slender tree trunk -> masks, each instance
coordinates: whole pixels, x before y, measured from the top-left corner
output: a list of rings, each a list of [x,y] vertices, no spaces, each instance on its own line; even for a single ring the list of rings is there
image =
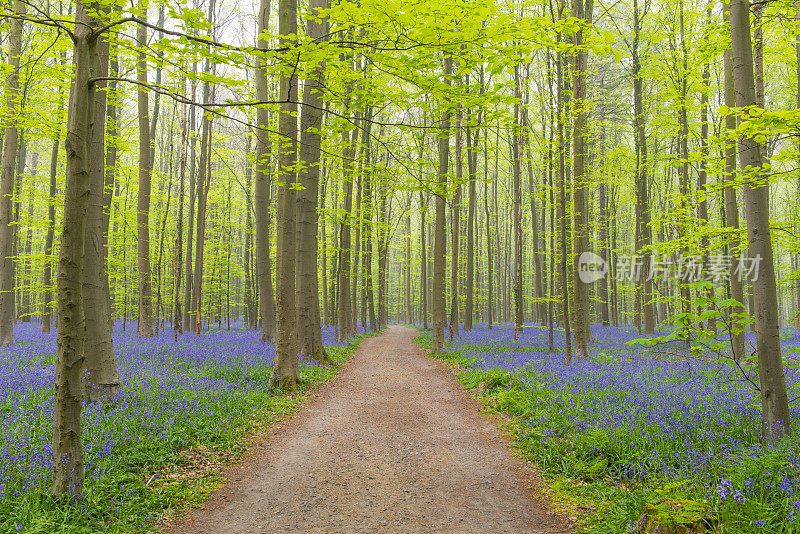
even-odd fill
[[[514,237],[514,258],[515,256],[512,287],[513,285],[514,309],[514,338],[516,339],[522,331],[524,320],[524,312],[522,278],[523,255],[522,242],[522,200],[521,137],[522,120],[520,106],[522,97],[520,83],[519,66],[514,66],[515,94],[514,117],[514,129],[511,140],[513,175],[513,215]]]
[[[30,322],[33,311],[31,307],[31,303],[33,298],[33,263],[31,257],[33,249],[33,231],[34,209],[34,190],[32,187],[29,194],[28,210],[26,223],[27,229],[24,253],[25,261],[25,280],[24,285],[27,289],[23,293],[22,307],[23,312],[21,321],[26,322]],[[38,183],[38,152],[33,150],[31,161],[31,177],[33,185]]]
[[[480,130],[476,128],[474,141],[471,137],[470,128],[467,128],[468,150],[468,171],[469,175],[468,194],[468,201],[466,265],[465,299],[464,322],[464,331],[472,331],[474,311],[475,276],[474,271],[475,255],[474,251],[475,247],[476,186],[477,148]]]
[[[488,165],[488,133],[484,133],[484,179],[485,183],[484,194],[484,208],[486,223],[487,262],[487,298],[486,309],[488,328],[491,331],[493,320],[493,288],[491,232],[490,230],[491,222],[491,217],[488,200],[489,196]],[[495,184],[497,179],[495,171]]]
[[[370,134],[372,121],[373,111],[371,107],[367,109],[364,127],[364,147],[365,153],[364,170],[364,192],[363,233],[362,239],[364,243],[363,264],[363,273],[364,281],[362,295],[363,306],[365,310],[362,314],[363,327],[366,331],[366,319],[368,315],[370,331],[377,331],[374,298],[372,266],[373,260],[373,210],[372,183],[371,142]]]
[[[353,161],[355,154],[355,131],[352,139],[349,129],[344,129],[342,133],[343,155],[342,167],[343,181],[343,210],[344,214],[340,229],[340,257],[338,269],[338,309],[339,341],[345,341],[354,333],[351,296],[352,297],[351,276],[352,266],[351,257],[352,249],[351,229],[353,222]],[[350,109],[352,85],[348,85],[348,96],[345,102],[344,108],[346,112]]]
[[[800,31],[798,31],[795,43],[796,75],[796,108],[800,110]],[[800,277],[795,281],[796,290],[796,304],[795,327],[800,329]],[[796,12],[795,19],[799,28],[800,26],[800,0],[796,0]],[[798,171],[797,186],[795,196],[800,200],[800,171]],[[800,140],[798,140],[798,160],[797,165],[800,170]],[[798,270],[800,270],[800,253],[795,255],[797,263]]]
[[[140,86],[137,94],[139,121],[139,188],[137,204],[137,256],[139,300],[139,314],[138,333],[140,337],[153,337],[153,321],[150,252],[149,217],[151,188],[151,179],[152,163],[151,156],[148,91],[144,86]],[[147,58],[144,48],[138,52],[137,80],[143,84],[147,84]],[[147,28],[140,23],[137,27],[137,38],[139,46],[144,47],[147,39]],[[147,17],[147,4],[143,3],[140,18],[146,21]]]
[[[202,303],[205,235],[206,229],[207,198],[210,187],[211,170],[210,172],[211,121],[205,116],[203,122],[200,159],[197,184],[197,218],[194,271],[193,278],[193,296],[191,314],[192,331],[199,336],[202,332]]]
[[[190,148],[189,171],[189,206],[187,218],[189,224],[187,229],[185,269],[186,286],[184,293],[184,320],[183,331],[189,331],[192,325],[191,320],[191,315],[192,303],[191,299],[192,291],[192,275],[193,271],[192,256],[196,194],[196,184],[202,181],[198,179],[195,156],[196,148],[196,115],[194,107],[189,107],[189,126]],[[192,98],[194,101],[196,94],[196,82],[192,80]],[[193,72],[196,72],[197,65],[196,60],[193,64]]]
[[[779,333],[779,324],[777,294],[769,218],[769,187],[760,144],[752,137],[741,135],[738,140],[740,164],[747,173],[744,189],[745,213],[747,221],[749,252],[754,261],[760,261],[758,278],[752,281],[755,308],[756,344],[758,359],[764,438],[771,441],[791,432],[791,424]],[[753,59],[750,35],[750,4],[748,0],[730,0],[730,17],[732,48],[732,57],[736,106],[742,108],[756,105],[756,90],[753,71]]]
[[[45,240],[44,253],[45,258],[42,279],[44,289],[42,307],[42,333],[50,333],[51,327],[51,308],[53,280],[51,260],[55,228],[55,204],[59,150],[61,131],[61,125],[57,122],[55,133],[51,150],[48,198],[48,223]],[[59,92],[58,117],[61,117],[64,104],[64,91]],[[66,61],[66,52],[62,52],[61,57],[62,66]]]
[[[256,237],[255,261],[258,292],[258,306],[261,330],[261,342],[273,342],[275,337],[275,299],[273,290],[270,236],[270,201],[271,143],[269,135],[270,124],[268,110],[260,106],[257,110],[256,149],[255,202]],[[257,55],[255,72],[256,96],[259,101],[269,100],[269,88],[266,74],[262,69],[264,59]],[[268,30],[271,8],[271,0],[261,0],[259,15],[259,35]],[[266,49],[269,45],[266,39],[258,38],[258,45]]]
[[[560,276],[562,295],[562,317],[565,330],[565,362],[570,365],[572,358],[572,344],[570,322],[568,263],[567,257],[569,253],[567,242],[568,224],[565,207],[567,202],[566,193],[566,183],[567,179],[565,165],[567,146],[564,121],[566,113],[566,106],[563,95],[564,91],[563,74],[563,59],[559,58],[557,65],[558,109],[558,127],[559,149],[558,153],[559,165],[559,218],[561,234],[560,239]]]
[[[702,225],[703,233],[701,239],[701,248],[704,258],[704,265],[708,273],[710,262],[710,241],[706,229],[709,224],[708,203],[707,199],[710,192],[707,188],[707,163],[709,154],[708,137],[709,133],[708,122],[709,89],[710,77],[710,60],[704,61],[702,76],[700,114],[701,130],[700,149],[701,159],[699,163],[697,186],[699,199],[697,203],[698,209],[697,216]],[[711,31],[712,23],[712,14],[710,1],[706,11],[706,31]],[[716,318],[712,316],[708,320],[707,324],[709,329],[716,331]],[[711,298],[714,294],[714,287],[709,287],[706,291],[706,297]],[[706,42],[710,42],[710,35],[705,35]],[[713,310],[714,306],[709,304],[708,310]]]
[[[427,200],[421,190],[419,196],[421,217],[420,222],[421,249],[420,272],[420,321],[423,325],[423,329],[427,330],[428,326],[428,311],[427,306],[428,302],[427,295],[427,267],[428,259],[426,239],[427,229],[426,217],[427,209]]]
[[[436,216],[433,252],[433,287],[432,310],[434,331],[433,336],[433,348],[436,353],[444,349],[444,334],[446,306],[445,301],[445,198],[447,186],[447,178],[449,158],[450,110],[446,108],[442,117],[438,142],[439,165],[438,170],[438,181],[435,193]],[[445,83],[449,86],[452,73],[453,62],[452,55],[446,54],[444,61],[444,73]],[[444,104],[449,106],[449,101]]]
[[[183,325],[180,301],[181,278],[183,267],[183,221],[184,205],[185,177],[187,160],[188,144],[187,106],[182,106],[180,169],[179,202],[176,233],[173,249],[174,257],[174,265],[173,269],[174,283],[173,287],[174,303],[173,325],[174,339],[177,343],[178,335],[183,333]],[[250,206],[248,201],[248,219]],[[248,223],[247,229],[248,233],[250,226]],[[248,183],[248,195],[249,193],[249,181]]]
[[[584,47],[583,30],[579,29],[574,35],[574,43],[577,49],[575,56],[573,80],[573,111],[574,118],[572,139],[573,143],[574,209],[574,250],[576,255],[574,271],[574,289],[575,299],[574,310],[576,350],[580,356],[587,356],[591,332],[589,326],[589,286],[581,281],[578,263],[578,255],[589,250],[589,206],[588,202],[589,188],[589,173],[586,168],[586,160],[588,152],[588,113],[586,107],[586,73],[588,66],[588,50]],[[593,4],[592,0],[573,0],[573,15],[591,25]]]
[[[110,272],[108,260],[110,243],[110,226],[111,212],[116,181],[118,155],[119,125],[119,116],[120,106],[117,101],[118,95],[116,80],[111,80],[108,84],[106,118],[107,141],[106,146],[106,158],[103,197],[102,201],[103,205],[101,228],[103,241],[102,254],[103,270],[101,274],[104,294],[108,302],[107,304],[108,314],[107,318],[109,331],[113,331],[114,324],[114,314],[115,308],[110,285]],[[114,47],[110,52],[109,68],[111,77],[119,76],[118,53]]]
[[[243,254],[243,263],[245,279],[244,300],[246,323],[248,328],[253,329],[257,328],[257,320],[256,301],[251,271],[252,257],[252,203],[251,199],[252,177],[252,166],[248,160],[245,165],[246,216],[245,231],[245,240]],[[252,138],[248,135],[247,140],[246,153],[249,159],[251,153],[251,148]]]
[[[456,187],[451,207],[451,299],[449,331],[450,340],[459,335],[459,292],[458,288],[459,274],[459,252],[461,192],[461,184],[463,177],[463,111],[461,103],[458,103],[456,112],[455,147]]]
[[[13,251],[14,233],[12,203],[15,181],[15,166],[18,149],[18,114],[20,110],[22,97],[19,85],[20,60],[22,49],[23,18],[25,17],[27,4],[20,0],[14,0],[13,10],[15,17],[9,20],[8,47],[8,61],[9,69],[6,81],[6,112],[9,118],[6,123],[3,139],[2,166],[2,173],[0,177],[0,345],[8,345],[14,342],[13,327],[15,320],[15,264]]]

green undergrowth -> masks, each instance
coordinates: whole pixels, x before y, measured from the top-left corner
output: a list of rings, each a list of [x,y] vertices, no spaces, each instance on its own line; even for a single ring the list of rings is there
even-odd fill
[[[267,431],[272,424],[294,413],[317,387],[339,373],[339,369],[310,365],[300,362],[300,385],[292,392],[265,389],[235,392],[219,402],[207,398],[201,402],[213,404],[214,409],[201,413],[169,413],[175,420],[167,435],[139,436],[124,449],[114,451],[115,456],[121,458],[120,467],[92,482],[79,500],[54,500],[45,491],[30,491],[11,500],[0,501],[0,532],[80,534],[97,533],[159,532],[159,526],[165,518],[178,517],[203,501],[209,493],[224,484],[219,468],[237,460],[246,450],[254,435]],[[353,337],[348,345],[325,347],[336,364],[342,364],[352,355],[365,335]],[[268,381],[269,369],[264,368],[236,378],[247,381]],[[154,413],[168,413],[169,404],[152,406]],[[244,372],[231,369],[217,371],[226,374]],[[201,399],[204,392],[186,392]]]
[[[445,361],[458,369],[457,379],[466,389],[475,391],[481,396],[488,411],[508,416],[507,429],[520,455],[535,466],[548,485],[543,492],[550,500],[554,511],[572,519],[578,532],[589,534],[650,533],[659,532],[663,534],[736,533],[750,530],[744,523],[741,530],[722,523],[709,512],[708,505],[690,481],[650,479],[633,483],[615,474],[615,459],[641,452],[630,448],[636,439],[614,441],[600,431],[577,432],[566,434],[553,433],[554,425],[531,425],[532,421],[549,420],[571,416],[551,390],[526,379],[526,373],[514,373],[498,368],[482,369],[475,367],[476,358],[469,355],[486,351],[487,347],[459,346],[447,345],[445,351],[429,354],[433,358]],[[432,349],[430,332],[423,332],[415,341],[424,348]],[[779,529],[773,532],[790,533],[794,530]]]

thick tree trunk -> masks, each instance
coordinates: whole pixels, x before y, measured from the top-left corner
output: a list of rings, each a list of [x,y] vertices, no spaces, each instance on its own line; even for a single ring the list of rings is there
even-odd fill
[[[791,432],[791,424],[779,333],[779,324],[777,294],[769,218],[769,187],[760,145],[754,138],[741,135],[738,143],[741,168],[746,170],[744,190],[745,212],[747,223],[749,252],[754,261],[760,261],[758,278],[752,281],[755,307],[754,311],[764,438],[771,441]],[[735,99],[736,106],[742,108],[756,105],[756,92],[753,70],[753,59],[750,35],[750,4],[748,0],[730,0],[730,17]]]
[[[90,79],[96,76],[97,54],[92,28],[96,26],[96,21],[89,18],[85,5],[77,3],[73,58],[73,76],[67,124],[66,149],[66,184],[64,200],[64,214],[58,272],[58,330],[53,429],[53,477],[52,494],[57,497],[63,494],[77,496],[82,493],[84,468],[81,423],[81,408],[84,395],[81,378],[84,357],[83,346],[84,315],[82,294],[83,256],[86,211],[91,187],[89,151],[92,132],[91,115],[95,95],[94,84],[90,84]]]
[[[371,146],[371,138],[370,134],[372,121],[373,111],[371,107],[367,109],[364,130],[365,159],[364,164],[364,191],[363,234],[362,239],[364,244],[363,263],[363,281],[362,301],[365,311],[362,315],[365,331],[367,327],[366,320],[368,318],[370,331],[378,331],[376,320],[374,296],[372,266],[373,260],[373,212],[372,179]]]
[[[277,262],[276,341],[275,362],[269,382],[270,386],[294,388],[299,379],[296,334],[295,280],[296,246],[294,241],[296,237],[295,192],[296,173],[298,128],[297,123],[297,94],[298,81],[295,70],[289,74],[281,77],[279,99],[282,103],[279,121],[279,132],[281,139],[278,160],[279,183],[277,197]],[[294,46],[294,37],[297,32],[297,0],[279,0],[279,20],[280,46],[290,49]],[[286,54],[279,59],[288,63],[294,61],[293,56]]]
[[[89,398],[95,399],[113,396],[120,386],[120,379],[117,369],[108,317],[111,312],[104,282],[106,241],[103,229],[103,198],[105,183],[105,133],[106,99],[105,82],[96,82],[90,128],[92,135],[89,148],[90,187],[86,213],[85,226],[82,291],[84,301],[85,331],[84,349],[85,389]],[[95,51],[97,55],[96,72],[99,77],[108,77],[109,63],[109,44],[104,35],[96,38]]]
[[[438,141],[438,177],[435,195],[436,217],[435,224],[433,254],[433,271],[432,310],[434,331],[433,336],[433,348],[436,353],[444,349],[444,333],[446,308],[445,299],[445,203],[445,196],[447,192],[447,178],[449,158],[450,110],[446,108],[442,117]],[[446,85],[450,85],[450,77],[452,73],[453,59],[448,53],[444,60],[444,76]],[[449,105],[449,101],[445,101],[445,106]]]
[[[19,85],[20,60],[22,49],[23,19],[26,13],[26,4],[20,0],[14,0],[13,10],[16,17],[9,20],[8,47],[8,61],[9,69],[6,81],[6,112],[8,116],[3,138],[2,167],[0,178],[0,345],[8,345],[14,342],[13,326],[15,321],[15,261],[13,255],[14,233],[12,203],[15,181],[15,172],[18,147],[17,115],[20,110],[22,97]]]
[[[270,192],[271,148],[269,114],[267,108],[259,107],[257,111],[256,148],[255,203],[256,236],[255,261],[258,292],[258,306],[261,330],[261,341],[273,343],[275,336],[275,302],[272,278],[272,267],[270,239]],[[266,74],[261,68],[266,60],[259,55],[256,59],[255,81],[256,85],[256,98],[260,101],[269,101],[269,89]],[[262,0],[259,12],[259,28],[260,34],[268,30],[271,8],[271,0]],[[267,48],[269,44],[266,39],[259,37],[258,42],[259,47]]]

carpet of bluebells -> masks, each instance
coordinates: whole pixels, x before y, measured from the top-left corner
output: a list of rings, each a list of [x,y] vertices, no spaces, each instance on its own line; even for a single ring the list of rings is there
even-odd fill
[[[510,325],[478,326],[448,344],[446,358],[454,360],[466,368],[460,379],[469,386],[481,386],[494,397],[499,409],[520,417],[522,423],[521,444],[545,469],[586,481],[599,481],[619,489],[594,526],[594,531],[641,532],[647,518],[642,512],[648,502],[695,512],[671,519],[688,524],[701,515],[705,526],[717,532],[800,532],[800,440],[797,436],[800,407],[797,402],[791,404],[793,435],[776,444],[764,445],[760,439],[760,409],[755,389],[727,364],[690,358],[632,343],[641,336],[632,328],[592,327],[594,341],[587,356],[565,365],[563,331],[555,334],[555,352],[549,353],[547,329],[528,325],[516,341]],[[786,370],[790,399],[800,395],[800,381],[791,350],[800,344],[800,332],[793,329],[781,330],[782,344],[790,364]]]
[[[51,428],[54,401],[55,333],[43,335],[38,324],[28,323],[15,326],[15,345],[0,348],[0,532],[94,532],[102,530],[131,531],[147,525],[153,511],[171,503],[158,501],[144,479],[177,452],[198,444],[206,446],[229,445],[241,437],[254,414],[287,401],[271,395],[266,387],[274,357],[274,346],[259,342],[256,331],[237,329],[179,336],[176,344],[170,331],[149,339],[139,339],[135,330],[114,330],[114,346],[121,378],[121,392],[110,402],[85,405],[83,413],[86,477],[86,489],[82,500],[71,503],[55,503],[47,496],[52,470]],[[313,383],[333,373],[303,361],[300,377]],[[330,331],[323,332],[323,341],[329,348],[339,345]]]

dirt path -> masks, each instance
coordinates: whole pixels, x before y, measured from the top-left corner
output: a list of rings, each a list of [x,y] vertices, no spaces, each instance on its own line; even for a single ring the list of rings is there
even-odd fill
[[[479,414],[480,402],[467,396],[446,367],[426,357],[413,340],[417,332],[401,326],[390,326],[385,334],[364,340],[341,374],[321,389],[318,397],[259,444],[241,462],[224,473],[229,482],[171,531],[183,533],[273,533],[440,532],[455,533],[524,532],[549,534],[569,532],[559,518],[544,511],[543,506],[530,491],[530,473],[509,450],[507,441],[487,417]]]

